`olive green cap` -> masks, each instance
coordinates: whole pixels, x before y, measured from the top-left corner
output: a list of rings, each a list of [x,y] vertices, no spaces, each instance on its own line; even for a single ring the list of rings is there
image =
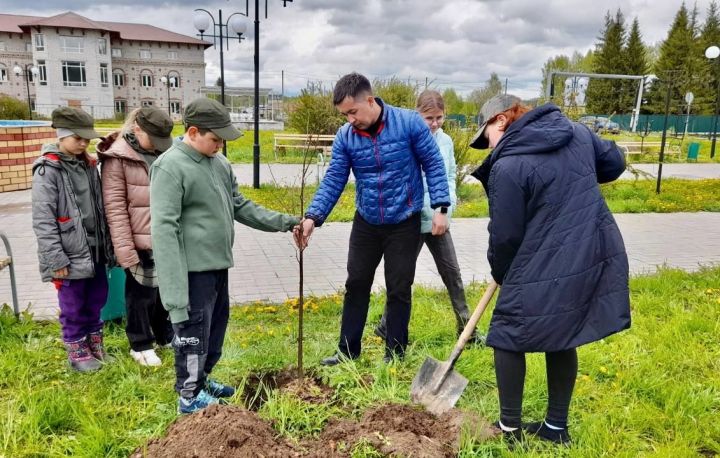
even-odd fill
[[[173,127],[173,122],[169,115],[164,111],[156,108],[148,107],[144,107],[139,110],[137,114],[136,121],[139,127],[149,136],[154,148],[159,151],[165,151],[173,145],[171,135]]]
[[[232,125],[228,109],[224,105],[214,100],[203,97],[195,100],[186,106],[184,116],[184,123],[186,127],[193,126],[210,130],[216,135],[222,139],[227,141],[237,139],[243,134]]]
[[[51,127],[56,129],[61,128],[67,129],[82,138],[87,139],[99,138],[102,136],[94,130],[94,120],[91,115],[80,109],[68,106],[65,106],[54,109],[51,115],[52,122]]]

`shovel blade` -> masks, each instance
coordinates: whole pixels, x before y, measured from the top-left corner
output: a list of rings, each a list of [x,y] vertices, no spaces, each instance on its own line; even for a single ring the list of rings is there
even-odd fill
[[[440,362],[432,358],[428,357],[422,365],[411,386],[411,398],[413,402],[419,403],[425,406],[427,410],[436,415],[439,415],[453,408],[463,392],[468,383],[467,379],[457,372],[453,370],[448,371],[449,368],[448,363]]]

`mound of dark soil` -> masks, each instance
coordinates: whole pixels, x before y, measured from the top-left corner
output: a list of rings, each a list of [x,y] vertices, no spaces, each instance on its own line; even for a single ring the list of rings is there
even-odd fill
[[[385,455],[416,457],[453,457],[457,454],[461,429],[465,426],[479,440],[485,440],[493,437],[498,433],[486,421],[455,409],[438,417],[424,410],[408,405],[390,404],[374,409],[368,410],[359,421],[353,420],[331,420],[320,437],[318,449],[325,451],[320,456],[349,456],[349,451],[359,442],[365,442]]]
[[[178,419],[169,429],[167,434],[164,438],[152,440],[144,450],[137,450],[130,458],[234,458],[257,457],[291,457],[299,455],[294,447],[277,435],[268,422],[261,419],[255,413],[236,406],[227,406],[213,405],[200,412]]]

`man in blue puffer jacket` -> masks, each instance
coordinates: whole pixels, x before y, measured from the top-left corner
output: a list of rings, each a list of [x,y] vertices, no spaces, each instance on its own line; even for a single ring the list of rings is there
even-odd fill
[[[417,112],[394,107],[373,96],[370,82],[363,75],[352,73],[342,77],[334,87],[333,103],[348,121],[337,133],[333,144],[332,157],[328,170],[302,222],[302,244],[306,245],[314,227],[322,225],[336,203],[346,184],[351,169],[356,179],[356,211],[350,237],[347,267],[348,271],[338,353],[321,361],[323,365],[336,365],[344,358],[354,359],[360,356],[362,336],[367,317],[371,289],[376,268],[384,256],[387,294],[387,332],[385,360],[403,356],[407,345],[412,291],[416,261],[415,253],[420,239],[420,213],[423,207],[424,190],[421,171],[426,175],[432,208],[437,209],[432,224],[433,235],[443,234],[448,227],[447,212],[450,200],[443,160],[433,136]]]

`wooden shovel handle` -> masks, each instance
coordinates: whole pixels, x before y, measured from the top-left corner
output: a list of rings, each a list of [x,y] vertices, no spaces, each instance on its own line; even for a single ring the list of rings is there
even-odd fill
[[[479,302],[475,310],[471,316],[451,353],[448,363],[451,370],[453,367],[463,350],[467,342],[476,328],[477,324],[495,293],[498,286],[496,282],[491,279],[485,292]]]

